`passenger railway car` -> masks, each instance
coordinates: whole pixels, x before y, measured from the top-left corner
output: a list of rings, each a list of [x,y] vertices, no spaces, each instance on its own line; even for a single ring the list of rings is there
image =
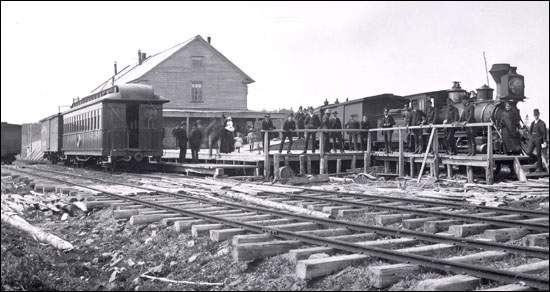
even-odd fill
[[[163,133],[162,116],[162,107],[167,101],[154,94],[152,86],[137,84],[125,84],[115,86],[74,102],[70,109],[61,114],[52,116],[43,120],[43,136],[44,144],[49,145],[48,152],[44,155],[55,163],[59,158],[67,163],[83,162],[100,163],[115,163],[120,161],[136,163],[147,162],[147,156],[159,161],[163,153],[162,142]]]
[[[15,160],[15,156],[21,153],[21,141],[22,137],[21,132],[21,125],[11,124],[2,121],[1,126],[1,162],[10,164]]]

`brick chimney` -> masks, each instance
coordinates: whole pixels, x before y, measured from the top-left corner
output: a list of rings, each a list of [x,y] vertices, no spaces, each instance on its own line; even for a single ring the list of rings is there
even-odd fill
[[[114,65],[114,75],[117,75],[118,73],[117,67],[117,63],[115,60]]]
[[[143,60],[142,61],[143,54],[142,56],[141,50],[138,50],[138,64],[141,65]]]
[[[208,35],[207,40],[208,44],[211,44],[211,37],[209,36]]]

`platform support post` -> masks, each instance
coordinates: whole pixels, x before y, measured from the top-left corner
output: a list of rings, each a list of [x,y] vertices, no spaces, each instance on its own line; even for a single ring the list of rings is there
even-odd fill
[[[287,154],[288,155],[284,155],[284,164],[285,166],[289,166],[289,155]]]
[[[267,146],[269,143],[269,132],[265,132],[263,144],[264,158],[264,176],[267,180],[269,178],[270,174],[270,166],[269,151],[269,147]]]
[[[474,175],[473,177],[473,167],[468,165],[466,166],[467,176],[467,181],[468,183],[472,183],[474,182],[473,179]]]
[[[489,186],[490,185],[494,183],[494,175],[493,171],[494,167],[493,148],[492,137],[492,126],[488,126],[487,129],[487,162],[488,164],[486,170],[486,182]]]
[[[451,179],[453,175],[452,165],[451,164],[447,164],[446,166],[447,170],[447,179]]]
[[[356,155],[352,155],[351,164],[350,163],[350,167],[353,171],[356,167],[356,163],[357,157]]]
[[[384,160],[384,173],[388,174],[389,172],[390,174],[390,162],[388,160]]]
[[[278,153],[274,153],[273,157],[274,163],[273,161],[274,172],[273,170],[274,179],[276,180],[280,178],[279,167],[280,169],[280,154]]]
[[[306,171],[306,156],[304,155],[300,155],[299,158],[299,173],[300,175],[304,175]]]
[[[367,167],[369,167],[371,166],[371,162],[372,144],[372,132],[368,132],[367,139],[367,149],[364,155],[364,171],[366,174],[367,170]]]
[[[402,130],[398,130],[399,144],[399,148],[398,167],[398,173],[399,177],[403,177],[405,176],[404,157],[404,150],[403,135]]]
[[[410,170],[410,176],[413,177],[415,176],[415,171],[414,158],[412,155],[410,158],[409,156]]]
[[[433,161],[432,166],[433,170],[432,175],[437,179],[439,176],[439,146],[438,133],[437,128],[434,128],[433,147]]]
[[[306,167],[307,174],[312,174],[312,167],[311,156],[307,156],[306,159],[307,157],[307,169]]]
[[[341,173],[341,168],[342,162],[341,158],[338,158],[336,161],[336,173],[339,174]]]
[[[326,169],[325,166],[326,161],[325,148],[325,144],[324,137],[325,133],[323,132],[319,132],[319,156],[320,154],[319,163],[319,174],[324,174]]]

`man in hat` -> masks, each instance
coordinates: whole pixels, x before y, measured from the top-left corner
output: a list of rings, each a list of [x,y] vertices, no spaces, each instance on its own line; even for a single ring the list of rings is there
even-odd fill
[[[542,152],[547,146],[547,129],[545,124],[540,118],[539,109],[534,109],[533,114],[534,120],[531,124],[529,131],[530,135],[529,143],[527,151],[527,154],[532,157],[536,158],[536,172],[544,172],[542,161]],[[536,154],[532,154],[535,149]]]
[[[356,132],[348,132],[348,134],[350,141],[350,149],[353,150],[359,150],[358,140],[359,134]],[[346,129],[358,129],[361,127],[360,126],[359,122],[355,120],[354,115],[352,115],[349,120],[346,124]]]
[[[330,129],[330,114],[328,110],[324,112],[324,114],[323,119],[322,119],[320,128],[323,129]],[[320,143],[323,143],[324,148],[324,152],[330,152],[329,145],[329,132],[323,132],[323,141],[320,141]]]
[[[463,98],[463,103],[464,109],[461,115],[460,120],[463,124],[463,126],[469,123],[474,123],[475,121],[474,112],[475,114],[475,108],[468,98]],[[467,156],[474,156],[476,151],[475,135],[474,128],[470,127],[465,128],[466,136],[468,144],[468,151]]]
[[[433,107],[431,99],[427,99],[426,102],[426,113],[425,118],[422,122],[421,125],[432,125],[436,123],[437,123],[437,112]],[[431,129],[424,129],[422,133],[422,152],[426,151],[426,147],[428,147],[427,143],[426,142],[426,136],[430,137],[429,136],[431,132]],[[430,152],[432,151],[430,148]]]
[[[296,125],[298,130],[301,130],[305,128],[305,122],[306,114],[304,111],[302,106],[299,106],[299,108],[294,118],[296,123]],[[304,132],[298,132],[298,138],[304,138]]]
[[[321,123],[320,119],[318,115],[314,113],[313,107],[309,107],[308,113],[305,119],[305,128],[308,129],[319,129],[321,125]],[[315,153],[316,147],[316,133],[314,132],[307,132],[306,135],[305,143],[303,153],[307,153],[307,150],[309,143],[311,137],[312,145],[312,153]]]
[[[283,153],[282,152],[287,136],[289,139],[289,144],[288,148],[287,153],[290,154],[292,147],[293,142],[292,135],[293,137],[293,132],[296,128],[296,126],[293,115],[294,114],[290,113],[287,118],[283,125],[283,131],[282,138],[279,150],[279,153]]]
[[[265,131],[276,129],[275,128],[269,114],[265,114],[263,122],[262,120],[261,129]],[[267,145],[265,145],[265,138],[266,132],[262,132],[261,134],[262,142],[262,146],[263,150],[269,152],[269,146],[270,140],[272,136],[270,132],[267,140]]]
[[[193,163],[198,161],[198,155],[202,141],[203,135],[201,122],[202,121],[198,120],[193,124],[193,126],[190,132],[189,143],[191,149],[192,159]]]
[[[455,134],[455,128],[445,128],[445,136],[446,136],[445,140],[447,153],[451,155],[456,155],[457,153]],[[449,98],[447,101],[447,107],[445,112],[445,116],[442,124],[453,124],[459,121],[459,114],[457,109],[453,106],[452,102]]]
[[[382,127],[385,128],[391,128],[395,125],[395,121],[391,115],[389,115],[389,110],[388,108],[384,108],[384,116],[382,122]],[[391,153],[392,151],[391,147],[393,130],[387,130],[389,131],[384,131],[384,136],[385,152],[387,153]]]
[[[188,138],[187,139],[186,125],[184,121],[182,121],[179,126],[178,126],[172,130],[172,135],[175,137],[177,146],[178,146],[180,151],[179,154],[179,160],[178,158],[179,163],[183,163],[186,155]]]
[[[410,114],[408,125],[413,126],[417,126],[421,125],[423,121],[426,117],[423,111],[422,111],[418,108],[418,104],[415,100],[413,103],[413,109]],[[413,134],[415,150],[414,153],[418,153],[416,154],[422,153],[423,139],[422,133],[422,129],[413,129],[412,132]]]
[[[338,146],[342,154],[344,152],[342,138],[342,136],[341,132],[333,132],[331,133],[332,141],[335,152],[337,151]],[[334,111],[332,113],[333,117],[331,118],[329,123],[330,127],[328,128],[333,129],[337,129],[341,130],[342,129],[342,125],[341,120],[337,117],[337,113],[338,112]]]

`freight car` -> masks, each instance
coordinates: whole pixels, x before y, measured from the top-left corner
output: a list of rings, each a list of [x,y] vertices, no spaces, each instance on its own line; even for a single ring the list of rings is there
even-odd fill
[[[15,160],[15,156],[21,153],[21,125],[11,124],[5,122],[1,122],[1,162],[4,163],[10,164]]]
[[[48,117],[42,120],[42,143],[45,147],[44,157],[55,163],[60,159],[67,164],[79,163],[106,164],[114,166],[117,162],[123,162],[135,164],[147,163],[150,158],[159,160],[163,153],[162,143],[163,131],[162,107],[167,101],[154,94],[152,86],[137,84],[125,84],[115,86],[73,102],[70,109],[62,113]]]

